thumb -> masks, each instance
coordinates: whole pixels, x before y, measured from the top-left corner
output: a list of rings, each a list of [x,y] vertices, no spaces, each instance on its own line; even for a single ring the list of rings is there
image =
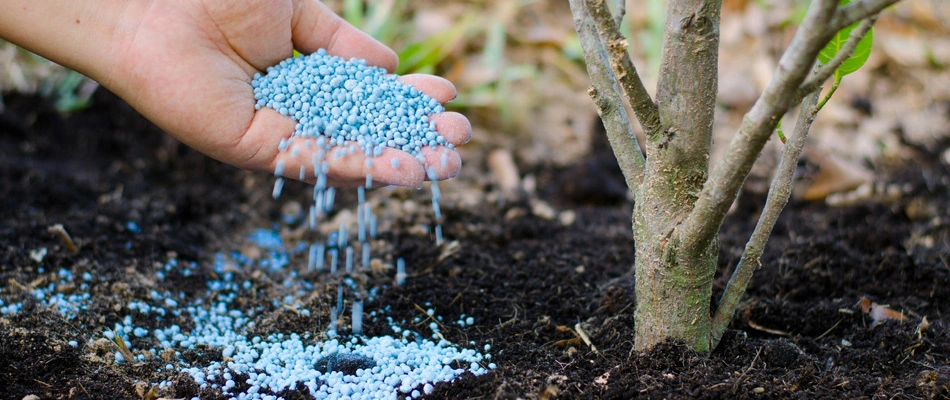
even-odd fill
[[[305,54],[309,54],[323,48],[330,54],[346,59],[355,58],[365,59],[369,65],[381,67],[389,71],[394,71],[398,63],[398,57],[394,51],[380,42],[348,23],[321,2],[316,0],[295,0],[292,24],[292,39],[295,49]]]

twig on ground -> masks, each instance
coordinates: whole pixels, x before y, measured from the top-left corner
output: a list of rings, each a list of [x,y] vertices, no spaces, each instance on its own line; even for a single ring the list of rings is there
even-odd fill
[[[516,322],[518,318],[518,309],[516,305],[514,308],[514,313],[511,319],[510,319],[499,324],[498,327],[501,328],[512,324]]]
[[[845,320],[839,319],[833,326],[817,337],[813,340],[816,342],[822,338],[827,335],[840,325],[841,322]]]
[[[788,332],[779,330],[765,327],[754,322],[755,321],[748,320],[747,323],[748,326],[756,330],[760,331],[779,336],[788,337],[793,336]]]
[[[598,349],[594,346],[586,332],[582,327],[580,323],[576,323],[574,328],[576,333],[585,344],[588,345],[595,354],[599,355]]]
[[[78,253],[78,248],[62,224],[56,224],[47,228],[47,231],[59,237],[63,241],[66,246],[68,251],[72,254]]]
[[[765,346],[761,346],[754,357],[748,368],[743,371],[734,383],[733,387],[736,388],[743,382],[747,374],[752,371],[756,362],[757,362],[762,351]]]

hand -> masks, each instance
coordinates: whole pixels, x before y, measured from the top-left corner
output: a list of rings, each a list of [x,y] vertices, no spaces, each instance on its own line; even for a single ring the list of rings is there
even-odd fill
[[[313,181],[310,150],[301,146],[298,158],[277,150],[281,139],[291,137],[296,122],[268,108],[255,111],[251,79],[254,74],[291,56],[294,48],[306,55],[323,47],[332,55],[365,59],[370,64],[393,71],[399,61],[393,51],[344,21],[320,2],[313,0],[264,1],[260,0],[193,0],[171,1],[151,1],[142,11],[125,16],[132,33],[117,51],[118,60],[112,89],[151,121],[186,144],[218,160],[244,168],[273,172],[278,160],[284,160],[286,177],[298,179],[300,166],[307,167],[309,181]],[[408,153],[388,148],[368,167],[363,152],[337,157],[332,149],[328,155],[330,166],[328,181],[329,185],[350,186],[365,184],[367,173],[378,184],[418,187],[426,177],[425,168],[435,168],[437,180],[456,176],[461,166],[460,155],[454,150],[430,148],[424,150],[425,166]],[[451,144],[461,145],[471,138],[471,125],[461,113],[445,112],[431,117],[439,131]],[[443,104],[456,97],[455,87],[445,79],[429,75],[408,75],[399,78]],[[399,158],[398,169],[392,166],[392,158]],[[447,151],[448,163],[443,165],[442,154]]]

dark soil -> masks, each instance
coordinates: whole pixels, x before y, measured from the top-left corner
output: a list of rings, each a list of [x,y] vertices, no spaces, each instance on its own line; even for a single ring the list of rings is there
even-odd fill
[[[468,209],[446,206],[446,237],[459,243],[454,252],[432,246],[430,238],[413,234],[407,223],[384,235],[397,254],[425,267],[411,272],[407,286],[382,288],[378,301],[366,304],[367,312],[389,304],[394,319],[410,320],[425,313],[418,306],[428,302],[448,321],[472,315],[478,323],[465,329],[446,323],[442,334],[453,343],[491,344],[496,369],[482,376],[464,375],[452,384],[438,384],[431,399],[821,398],[950,398],[950,171],[934,161],[889,170],[880,180],[906,184],[900,199],[874,200],[850,207],[832,208],[821,204],[793,202],[783,214],[734,323],[719,347],[710,355],[697,355],[672,342],[643,354],[633,350],[630,208],[607,173],[596,173],[601,181],[592,188],[576,185],[584,170],[542,171],[549,185],[540,189],[557,208],[575,210],[577,220],[570,225],[532,215],[529,207],[518,202]],[[166,137],[111,94],[99,91],[90,110],[63,117],[40,98],[9,96],[0,120],[0,292],[7,304],[26,300],[23,312],[0,318],[0,399],[20,399],[32,393],[43,398],[139,398],[149,387],[139,382],[173,381],[170,397],[216,398],[221,394],[199,389],[186,374],[153,371],[166,362],[152,359],[146,367],[111,362],[112,343],[85,344],[121,319],[129,299],[144,298],[152,287],[178,290],[197,296],[204,290],[214,253],[239,249],[252,229],[269,226],[279,218],[281,203],[268,200],[271,181],[265,176],[243,172],[213,161]],[[46,285],[60,268],[95,275],[89,308],[71,320],[29,301],[29,289]],[[727,273],[737,262],[764,198],[745,196],[722,230],[721,272]],[[321,321],[274,309],[257,328],[266,333],[315,329]],[[148,278],[172,256],[197,263],[196,275],[155,282]],[[862,297],[903,313],[907,320],[875,321],[859,307]],[[53,224],[62,224],[82,247],[71,255],[61,240],[46,231]],[[30,258],[30,251],[44,246],[50,251],[41,264]],[[214,348],[181,357],[221,359]],[[606,170],[596,154],[579,168]],[[383,322],[367,325],[368,334],[390,334]],[[268,304],[276,288],[244,301]],[[370,284],[391,280],[391,273],[370,273]],[[328,296],[314,296],[315,309],[332,301]],[[578,337],[576,327],[585,331],[596,350]],[[300,392],[286,391],[285,398],[308,398]],[[717,295],[727,280],[721,273],[716,282]],[[75,293],[77,287],[56,287],[62,293]],[[263,279],[252,271],[241,271],[249,279]],[[142,228],[138,234],[128,228],[130,220]],[[79,348],[65,344],[77,339]]]

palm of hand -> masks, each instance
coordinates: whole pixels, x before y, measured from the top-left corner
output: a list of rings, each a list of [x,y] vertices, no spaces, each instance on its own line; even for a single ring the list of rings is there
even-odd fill
[[[219,160],[248,169],[272,170],[278,159],[284,160],[288,171],[298,171],[301,166],[308,167],[309,153],[294,157],[278,151],[278,143],[293,132],[296,122],[268,108],[255,111],[251,79],[254,74],[291,56],[294,48],[307,54],[324,47],[332,54],[346,58],[355,57],[366,59],[368,63],[392,70],[397,62],[395,52],[347,24],[320,3],[310,0],[258,1],[219,1],[186,0],[172,2],[154,1],[137,25],[131,41],[120,52],[123,56],[120,67],[130,78],[128,84],[115,90],[140,112],[182,142]],[[330,158],[329,182],[334,185],[361,185],[369,173],[378,183],[417,186],[425,179],[424,166],[408,153],[388,148],[370,168],[361,153]],[[456,113],[447,112],[434,117],[439,131],[451,143],[458,145],[470,139],[471,129],[466,118]],[[400,78],[443,103],[455,97],[454,87],[444,79],[425,75],[411,75]],[[439,180],[454,176],[460,168],[460,157],[450,150],[447,166],[440,162],[442,150],[430,149],[424,151],[427,167],[436,168]],[[400,170],[391,167],[391,158],[400,159]]]

